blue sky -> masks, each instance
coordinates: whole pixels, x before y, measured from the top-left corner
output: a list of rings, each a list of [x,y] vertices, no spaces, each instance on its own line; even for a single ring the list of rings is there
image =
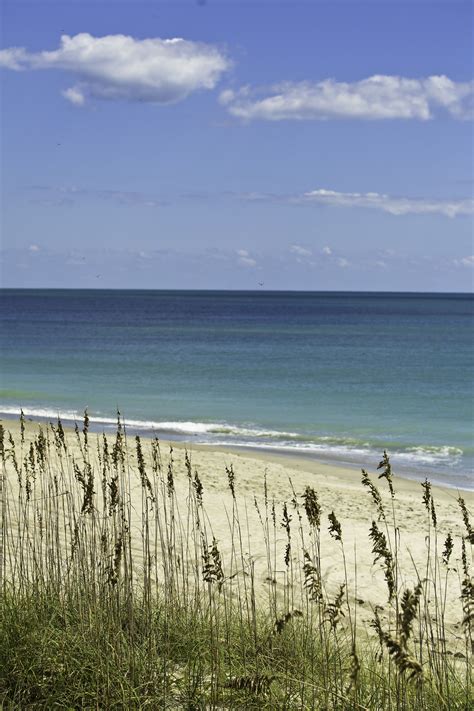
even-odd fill
[[[474,264],[472,234],[472,5],[454,0],[443,2],[237,2],[134,2],[50,2],[3,2],[3,33],[0,60],[3,95],[2,158],[2,284],[13,287],[230,288],[472,291]]]

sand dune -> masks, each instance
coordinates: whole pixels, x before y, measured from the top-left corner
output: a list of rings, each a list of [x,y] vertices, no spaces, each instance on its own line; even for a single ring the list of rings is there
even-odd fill
[[[303,551],[300,539],[309,535],[301,497],[308,485],[318,493],[321,509],[321,573],[329,596],[336,594],[342,583],[347,582],[347,593],[361,627],[367,626],[377,605],[383,615],[387,614],[387,586],[380,563],[375,563],[369,533],[372,522],[380,519],[367,487],[361,486],[361,472],[305,459],[160,441],[164,473],[172,456],[176,501],[182,516],[186,515],[190,484],[185,459],[186,451],[203,485],[203,502],[209,532],[217,541],[225,567],[231,557],[232,530],[236,505],[241,523],[243,554],[255,576],[256,588],[262,600],[301,594],[302,582],[298,573],[293,581],[294,590],[289,590],[287,570],[284,560],[288,537],[282,522],[285,501],[291,521],[291,562],[301,571]],[[378,481],[378,471],[373,471],[370,476],[381,492],[389,523],[395,517],[397,535],[392,535],[392,546],[396,545],[401,574],[396,581],[398,590],[414,586],[420,579],[432,577],[434,570],[426,570],[427,550],[428,545],[440,555],[446,536],[451,533],[455,541],[450,574],[447,581],[445,619],[450,635],[450,645],[462,644],[463,637],[461,627],[462,611],[459,593],[461,538],[465,533],[455,490],[439,487],[432,488],[437,520],[437,537],[436,542],[430,517],[422,502],[423,491],[420,483],[394,476],[395,497],[392,501],[385,480]],[[141,526],[142,488],[138,472],[134,438],[128,440],[129,459],[127,463],[130,479],[132,548],[138,562],[142,553]],[[335,513],[341,525],[344,547],[329,534],[328,514]],[[78,441],[73,431],[65,431],[72,460],[81,458]],[[18,479],[7,457],[8,487],[14,501]],[[4,426],[18,446],[20,435],[18,421],[3,421]],[[24,454],[38,431],[37,423],[28,423],[25,442],[21,449]],[[94,454],[99,435],[89,434],[91,458],[99,472],[100,467]],[[235,475],[236,504],[230,491],[227,472],[231,466]],[[149,464],[151,457],[151,440],[142,439],[145,461]],[[269,548],[265,541],[265,520],[271,522],[267,533],[272,539]],[[472,506],[474,495],[463,491],[467,507]],[[271,577],[269,581],[268,548],[272,550]],[[108,441],[112,447],[113,437],[108,434]],[[295,604],[303,604],[296,596]],[[377,524],[383,529],[383,521]]]

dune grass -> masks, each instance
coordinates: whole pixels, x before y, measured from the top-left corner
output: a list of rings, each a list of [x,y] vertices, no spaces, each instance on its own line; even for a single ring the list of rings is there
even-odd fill
[[[400,565],[400,531],[395,508],[396,486],[388,457],[384,453],[378,478],[363,472],[361,482],[374,515],[362,545],[372,547],[373,561],[386,583],[386,605],[373,605],[370,624],[359,620],[356,575],[348,572],[343,523],[335,511],[322,511],[317,491],[308,486],[285,502],[271,500],[265,481],[252,504],[257,511],[266,553],[264,589],[257,579],[246,509],[232,466],[224,473],[231,498],[226,546],[213,535],[213,510],[206,510],[206,491],[190,457],[186,454],[186,496],[177,494],[173,449],[163,457],[159,442],[128,438],[119,415],[115,437],[90,434],[88,414],[73,436],[65,434],[61,422],[33,427],[21,417],[18,439],[1,428],[0,700],[5,709],[53,708],[74,709],[349,709],[473,711],[471,665],[473,649],[474,587],[470,573],[474,532],[464,500],[459,496],[459,526],[442,539],[438,535],[437,509],[428,480],[420,488],[419,505],[425,508],[426,560],[416,571],[416,584],[406,587]],[[329,529],[340,562],[341,585],[328,590],[321,564],[322,528]],[[448,586],[457,583],[462,646],[454,644],[445,616]],[[131,490],[138,486],[141,492],[138,506]],[[283,555],[276,542],[283,537]]]

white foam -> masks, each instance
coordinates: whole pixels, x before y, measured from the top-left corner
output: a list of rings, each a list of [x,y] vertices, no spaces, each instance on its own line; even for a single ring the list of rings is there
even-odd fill
[[[453,466],[458,463],[463,454],[463,450],[459,448],[446,445],[442,446],[420,446],[407,448],[407,451],[397,453],[397,458],[403,460],[427,464],[445,464]]]
[[[178,435],[198,437],[200,442],[221,446],[232,446],[314,454],[349,460],[366,459],[372,452],[376,457],[380,451],[372,445],[349,437],[322,436],[310,438],[298,433],[248,427],[240,427],[224,423],[210,423],[185,421],[136,420],[123,418],[122,422],[128,427],[134,429],[169,433]],[[401,464],[424,465],[442,465],[452,467],[460,463],[463,453],[463,449],[446,445],[439,446],[415,446],[399,451],[396,447],[389,452],[393,459]],[[72,410],[56,410],[52,408],[39,408],[24,407],[23,411],[25,416],[68,421],[82,421],[85,413]],[[114,427],[118,419],[90,413],[90,423]],[[0,411],[8,415],[20,417],[20,407],[0,405]]]
[[[324,454],[330,456],[343,456],[347,457],[362,456],[366,456],[370,450],[368,444],[360,447],[350,447],[343,445],[329,445],[307,442],[294,443],[288,442],[280,442],[276,443],[266,442],[245,442],[220,441],[211,443],[214,445],[231,447],[234,446],[250,448],[257,448],[287,452],[302,452],[320,454]]]
[[[44,408],[30,408],[26,407],[22,409],[25,416],[48,418],[57,418],[59,417],[66,420],[75,420],[83,418],[83,414],[72,410],[62,411]],[[21,408],[20,407],[0,405],[0,412],[6,414],[20,417]]]
[[[179,434],[197,435],[202,434],[223,434],[246,437],[293,438],[298,439],[302,438],[298,433],[233,426],[226,423],[209,423],[186,421],[168,421],[138,420],[122,418],[122,422],[128,427],[147,430],[159,430]],[[24,407],[23,411],[25,416],[36,417],[50,419],[50,418],[75,421],[83,421],[84,412],[69,410],[58,410],[43,408],[32,408]],[[116,425],[118,418],[108,418],[98,414],[88,413],[92,424]],[[20,416],[20,407],[0,406],[0,412],[10,415]]]
[[[254,448],[291,453],[300,453],[317,454],[331,458],[343,459],[347,461],[366,461],[369,456],[379,457],[380,451],[367,443],[362,443],[357,446],[348,446],[342,443],[332,445],[313,442],[301,442],[297,443],[287,442],[235,442],[222,440],[211,444],[219,446]],[[442,465],[452,467],[458,465],[461,461],[464,452],[460,448],[447,446],[433,447],[420,447],[411,448],[405,452],[394,449],[389,452],[392,462],[399,465],[438,466]]]

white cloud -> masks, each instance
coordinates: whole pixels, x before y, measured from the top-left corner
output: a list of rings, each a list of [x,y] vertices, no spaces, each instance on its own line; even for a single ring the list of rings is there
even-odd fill
[[[236,96],[236,92],[230,89],[222,91],[219,96],[219,102],[225,106],[229,104],[234,100]],[[240,95],[243,95],[245,89],[241,88],[239,92]]]
[[[255,259],[250,256],[249,250],[242,249],[237,250],[238,262],[239,265],[247,267],[256,267],[257,263]]]
[[[62,93],[68,100],[77,105],[83,104],[88,96],[110,100],[142,101],[166,104],[180,101],[196,90],[214,88],[221,76],[230,66],[230,62],[223,52],[215,46],[181,39],[138,39],[123,35],[110,35],[102,37],[95,37],[88,33],[81,33],[74,36],[63,35],[58,50],[29,53],[23,48],[16,47],[0,50],[0,65],[13,70],[38,69],[63,69],[77,76],[78,83]]]
[[[70,87],[62,92],[63,96],[68,100],[75,105],[80,106],[84,105],[85,101],[85,96],[81,89],[77,87]]]
[[[380,120],[385,119],[410,119],[427,120],[433,117],[433,111],[440,108],[445,110],[455,119],[466,119],[473,116],[474,82],[456,82],[443,75],[417,79],[385,75],[376,75],[354,82],[339,82],[331,78],[316,82],[286,82],[258,90],[246,86],[237,91],[227,90],[221,93],[220,101],[232,115],[245,120],[259,119],[266,120],[321,120],[335,118]]]
[[[454,264],[457,266],[469,267],[474,268],[474,255],[470,255],[456,260],[454,260]]]
[[[469,215],[474,213],[474,200],[470,199],[452,200],[444,200],[401,197],[392,197],[388,195],[374,192],[364,193],[346,193],[323,189],[318,189],[306,193],[302,196],[293,199],[294,202],[305,202],[336,207],[343,207],[347,208],[358,207],[381,210],[396,216],[410,214],[440,214],[451,218],[460,215]]]
[[[322,254],[329,256],[332,254],[332,249],[328,246],[326,246],[321,249]]]
[[[15,70],[19,70],[23,68],[23,63],[27,58],[27,54],[25,48],[16,47],[6,49],[4,50],[0,50],[0,66],[10,69]]]
[[[350,263],[346,258],[340,257],[336,260],[337,265],[342,268],[346,268],[346,267],[350,266]]]
[[[293,253],[301,257],[312,256],[312,251],[299,245],[295,244],[290,246],[290,251]]]
[[[255,259],[247,257],[242,257],[238,260],[240,265],[250,267],[256,267],[257,263]]]
[[[305,205],[313,204],[343,208],[350,208],[359,207],[380,210],[396,216],[411,214],[436,214],[453,218],[462,215],[472,215],[474,211],[474,199],[470,198],[452,199],[430,198],[418,198],[399,196],[391,196],[386,194],[374,192],[360,193],[345,193],[323,188],[319,188],[300,195],[279,195],[268,193],[258,193],[258,200],[262,202],[271,202],[276,204]],[[242,200],[254,202],[256,198],[254,193],[250,198],[248,193],[241,193],[236,196]],[[322,251],[325,254],[330,254],[324,247]]]
[[[28,250],[33,253],[36,253],[40,251],[40,249],[39,245],[35,244],[31,244],[30,246],[29,244]]]

